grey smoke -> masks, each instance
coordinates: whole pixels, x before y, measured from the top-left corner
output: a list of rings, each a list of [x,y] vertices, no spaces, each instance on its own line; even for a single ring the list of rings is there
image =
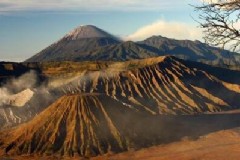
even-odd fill
[[[1,85],[0,90],[0,106],[2,106],[14,104],[14,102],[11,102],[12,99],[18,97],[18,99],[21,99],[21,94],[24,96],[29,96],[29,97],[24,99],[29,100],[33,99],[32,98],[37,92],[47,96],[49,97],[48,93],[48,87],[44,85],[40,85],[38,84],[39,80],[37,73],[35,71],[31,71],[29,72],[24,74],[17,78],[12,78],[8,80],[7,81],[7,82]]]

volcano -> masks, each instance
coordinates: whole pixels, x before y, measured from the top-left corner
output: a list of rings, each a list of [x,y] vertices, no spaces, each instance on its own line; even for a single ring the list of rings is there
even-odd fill
[[[120,42],[120,40],[116,37],[108,33],[103,30],[96,27],[92,25],[88,25],[84,26],[80,26],[76,28],[67,34],[65,36],[55,43],[51,45],[34,56],[26,60],[26,62],[53,61],[77,61],[75,60],[82,61],[87,59],[85,58],[89,55],[89,51],[91,51],[104,46],[121,43]]]
[[[122,104],[106,96],[91,93],[93,94],[89,94],[67,95],[62,97],[51,105],[44,111],[29,122],[20,126],[16,129],[11,130],[2,134],[0,139],[1,148],[4,148],[2,155],[3,154],[15,155],[19,153],[24,154],[41,154],[43,155],[52,154],[72,156],[76,155],[81,156],[92,156],[105,153],[109,151],[117,152],[127,150],[127,145],[128,145],[126,137],[121,136],[126,126],[127,116],[133,113],[133,111],[129,109]]]

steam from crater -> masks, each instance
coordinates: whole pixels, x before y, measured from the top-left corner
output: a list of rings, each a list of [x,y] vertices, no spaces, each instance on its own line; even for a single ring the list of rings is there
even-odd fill
[[[21,76],[17,78],[13,78],[9,80],[4,84],[1,86],[0,91],[0,106],[10,105],[13,106],[18,107],[22,107],[33,97],[34,93],[33,89],[36,85],[38,81],[38,79],[37,74],[33,71],[29,71],[31,72],[26,73]]]

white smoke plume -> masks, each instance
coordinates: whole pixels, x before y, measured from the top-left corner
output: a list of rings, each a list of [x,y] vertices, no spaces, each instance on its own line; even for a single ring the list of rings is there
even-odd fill
[[[21,107],[25,105],[25,103],[29,101],[32,97],[34,93],[32,90],[37,83],[38,79],[36,73],[33,71],[31,71],[17,78],[13,78],[9,80],[4,84],[0,87],[0,106],[7,105],[12,105],[17,107]]]

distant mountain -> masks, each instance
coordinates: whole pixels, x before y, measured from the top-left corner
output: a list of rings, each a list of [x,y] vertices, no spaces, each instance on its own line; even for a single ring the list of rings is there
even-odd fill
[[[214,47],[212,47],[206,44],[199,41],[181,40],[177,40],[164,37],[160,36],[154,36],[142,41],[137,43],[145,45],[149,47],[153,47],[155,50],[159,50],[159,53],[171,55],[182,59],[200,62],[212,65],[217,65],[222,66],[227,65],[231,66],[240,65],[240,54],[231,52],[229,51]]]
[[[151,49],[145,46],[129,41],[127,42],[123,42],[118,44],[106,46],[89,52],[88,55],[89,56],[86,56],[84,60],[91,61],[97,60],[110,61],[123,61],[135,59],[142,59],[151,57],[155,57],[160,55],[156,49]],[[80,58],[75,60],[77,60],[77,61],[82,59]]]
[[[110,34],[96,27],[91,25],[81,26],[75,29],[66,35],[60,40],[53,44],[34,56],[25,61],[28,62],[58,61],[97,61],[101,60],[108,61],[124,61],[134,59],[138,59],[147,58],[166,55],[172,55],[182,59],[200,62],[212,65],[223,66],[221,67],[232,66],[240,66],[240,56],[239,54],[213,47],[199,41],[181,40],[170,39],[165,37],[159,36],[154,36],[142,41],[134,43],[135,42],[123,42],[117,38]]]
[[[78,27],[64,36],[64,37],[57,42],[51,45],[37,54],[30,58],[25,61],[28,62],[32,62],[53,61],[74,61],[74,60],[83,58],[87,56],[88,56],[89,51],[91,51],[104,46],[121,43],[120,42],[120,40],[116,37],[115,37],[108,33],[94,26],[90,25],[85,25],[87,26],[82,26]]]

